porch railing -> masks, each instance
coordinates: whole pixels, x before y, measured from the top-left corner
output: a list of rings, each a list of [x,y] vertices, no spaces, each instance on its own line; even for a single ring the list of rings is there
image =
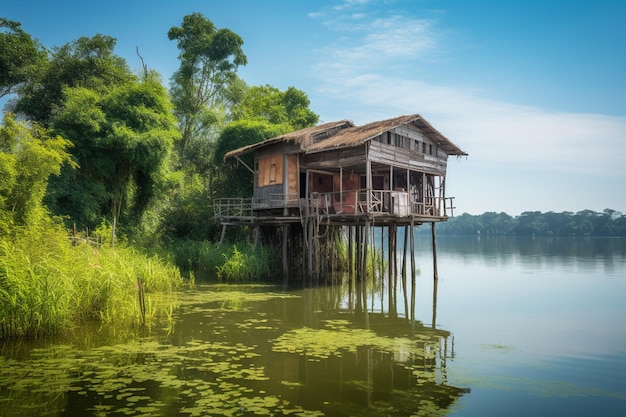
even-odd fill
[[[214,215],[219,218],[240,217],[252,217],[253,215],[254,200],[249,198],[223,198],[214,200]]]
[[[272,194],[269,199],[224,198],[214,200],[214,215],[219,218],[252,217],[255,210],[295,207],[299,207],[301,214],[339,215],[360,214],[376,215],[383,214],[402,217],[412,215],[430,217],[453,216],[453,197],[427,197],[419,201],[410,201],[410,196],[408,192],[401,191],[369,190],[362,189],[341,192],[319,193],[312,193],[309,199],[300,199],[298,195]]]

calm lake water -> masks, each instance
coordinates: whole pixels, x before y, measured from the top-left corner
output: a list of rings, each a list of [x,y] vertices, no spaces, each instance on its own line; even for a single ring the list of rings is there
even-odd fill
[[[438,242],[438,283],[434,285],[430,238],[416,238],[417,273],[415,291],[398,283],[394,292],[386,281],[353,286],[345,279],[336,285],[312,289],[297,288],[286,291],[274,286],[200,286],[178,294],[171,319],[143,330],[84,326],[65,336],[43,340],[3,343],[0,352],[0,416],[143,416],[264,415],[323,416],[626,416],[626,239],[439,237]]]

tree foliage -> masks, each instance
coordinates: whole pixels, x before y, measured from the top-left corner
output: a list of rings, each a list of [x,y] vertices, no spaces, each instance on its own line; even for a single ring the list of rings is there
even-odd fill
[[[44,124],[49,124],[54,112],[63,107],[64,98],[64,90],[69,87],[80,87],[103,93],[112,87],[131,82],[134,77],[123,59],[113,53],[116,41],[111,37],[98,34],[92,37],[82,37],[77,40],[53,49],[49,60],[40,64],[40,70],[24,83],[19,90],[19,96],[15,109],[17,113]]]
[[[53,119],[54,128],[75,145],[71,155],[80,168],[76,170],[64,169],[60,179],[52,184],[48,200],[57,213],[67,215],[82,227],[94,227],[104,219],[115,221],[124,213],[126,220],[139,220],[153,198],[174,140],[177,136],[171,106],[166,91],[154,75],[142,81],[114,86],[104,93],[81,87],[64,89],[66,100],[64,106]]]
[[[236,74],[238,67],[247,63],[247,59],[242,49],[243,41],[241,37],[228,29],[219,29],[208,19],[200,13],[194,13],[184,17],[181,27],[172,27],[168,33],[169,40],[176,40],[179,51],[180,68],[172,76],[171,94],[181,131],[180,154],[184,156],[189,146],[195,141],[207,139],[207,134],[218,121],[223,113],[223,105],[229,85],[238,81]]]
[[[289,124],[293,130],[297,130],[312,126],[319,121],[319,116],[309,109],[310,102],[306,93],[293,87],[289,87],[286,91],[281,91],[277,88],[269,85],[263,86],[254,86],[246,89],[240,101],[231,109],[232,117],[235,120],[264,120],[273,124]]]
[[[70,147],[71,143],[59,136],[54,134],[34,123],[17,122],[12,115],[6,115],[3,124],[0,128],[0,236],[7,233],[12,227],[32,225],[47,215],[46,211],[42,203],[50,175],[59,175],[62,164],[68,162],[68,169],[74,169],[66,149]]]
[[[45,49],[35,40],[28,34],[21,29],[21,24],[4,18],[0,18],[0,98],[4,96],[12,93],[15,87],[29,80],[38,69],[41,64],[45,61],[46,55]]]
[[[472,215],[465,213],[460,216],[452,218],[438,226],[438,233],[454,235],[500,235],[523,236],[615,236],[626,237],[626,216],[612,209],[606,209],[601,213],[590,210],[580,211],[576,213],[568,212],[557,213],[553,212],[527,211],[518,216],[513,217],[505,213],[486,212],[480,215]]]

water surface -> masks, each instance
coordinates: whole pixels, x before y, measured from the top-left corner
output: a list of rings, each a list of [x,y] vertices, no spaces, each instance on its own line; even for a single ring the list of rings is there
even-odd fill
[[[626,415],[626,241],[617,239],[499,238],[438,237],[438,280],[435,287],[430,239],[418,237],[416,251],[418,269],[414,304],[410,286],[405,293],[400,280],[391,296],[387,279],[360,285],[341,278],[336,285],[310,289],[294,288],[284,292],[280,287],[204,285],[178,294],[174,317],[144,329],[84,326],[65,336],[3,343],[0,353],[0,416],[126,415],[130,416],[277,415],[312,416],[477,416]]]

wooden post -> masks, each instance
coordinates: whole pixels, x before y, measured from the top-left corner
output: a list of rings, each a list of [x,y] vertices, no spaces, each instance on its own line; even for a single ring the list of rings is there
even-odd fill
[[[362,267],[363,271],[363,282],[365,283],[367,279],[367,270],[368,266],[367,264],[369,240],[369,230],[370,226],[369,221],[366,220],[364,233],[363,244],[363,263]]]
[[[415,312],[416,280],[415,260],[414,235],[414,221],[415,220],[411,219],[411,231],[410,240],[411,262],[411,286],[412,284],[411,293],[411,320],[415,320]]]
[[[285,224],[283,227],[282,246],[282,258],[283,280],[283,286],[286,290],[288,283],[288,276],[289,272],[288,261],[288,247],[289,225]]]
[[[433,264],[433,268],[434,280],[436,281],[438,280],[437,259],[437,252],[436,237],[435,226],[435,222],[432,222],[431,225],[432,242]]]
[[[357,282],[362,280],[361,270],[362,258],[362,229],[360,225],[355,225],[355,235],[356,251],[355,255],[356,259],[355,266],[355,273]]]
[[[354,269],[353,271],[353,261],[354,263],[353,256],[353,236],[354,236],[353,232],[353,228],[352,226],[348,226],[348,266],[349,278],[351,281],[354,277],[353,276]]]
[[[436,278],[434,281],[433,291],[433,295],[432,316],[432,321],[431,326],[434,330],[436,328],[437,310],[437,297],[438,285],[438,281]]]
[[[226,228],[227,227],[226,224],[222,224],[222,228],[220,240],[220,245],[223,244],[225,236]]]
[[[393,226],[389,224],[388,229],[388,237],[387,235],[388,247],[387,261],[388,267],[388,286],[387,290],[388,296],[388,306],[389,310],[388,312],[391,317],[392,297],[392,282],[393,260],[392,256],[393,250],[392,240],[393,230]]]
[[[312,287],[313,270],[314,266],[313,261],[314,249],[313,244],[314,246],[313,232],[314,234],[313,216],[309,216],[306,223],[307,231],[307,251],[308,249],[307,258],[307,273],[308,285]]]
[[[408,321],[409,317],[409,310],[407,294],[407,278],[406,274],[407,268],[407,254],[408,238],[409,226],[405,226],[404,231],[403,253],[402,270],[402,276],[403,296],[405,312],[405,317]]]
[[[256,225],[254,231],[254,248],[257,248],[259,244],[260,238],[260,226]]]

